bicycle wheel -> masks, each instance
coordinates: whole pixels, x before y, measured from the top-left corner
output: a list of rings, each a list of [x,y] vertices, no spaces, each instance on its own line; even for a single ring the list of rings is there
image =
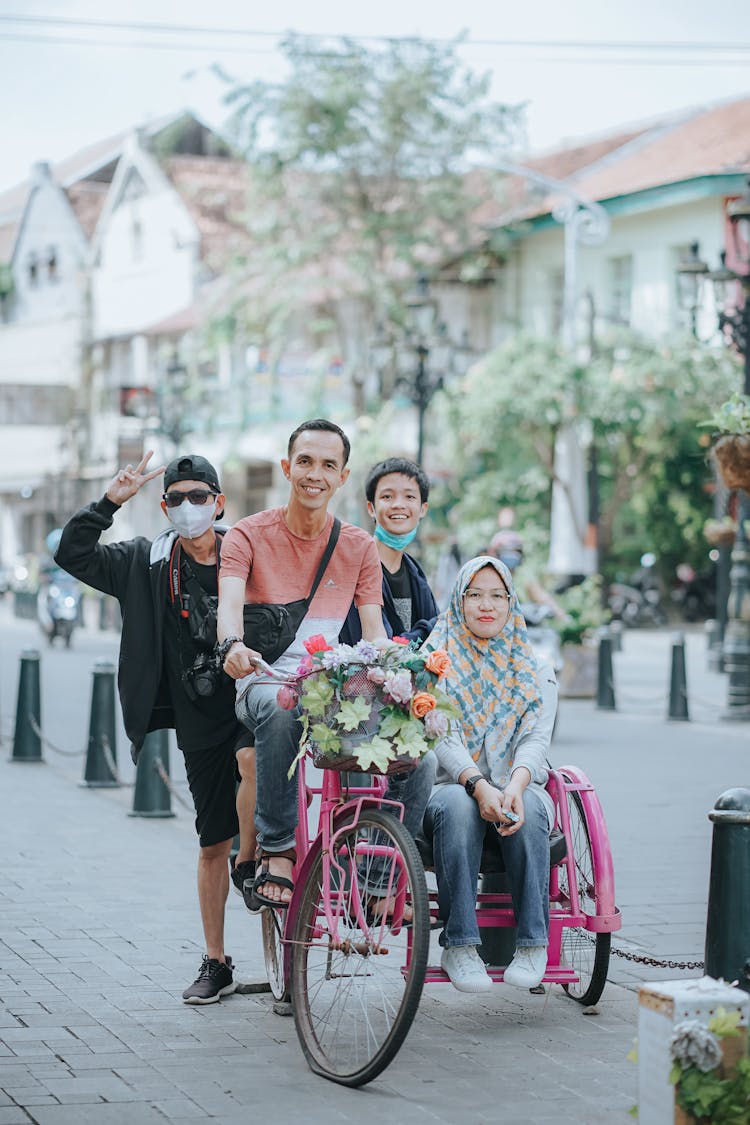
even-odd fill
[[[285,980],[283,936],[285,912],[268,908],[264,908],[261,913],[261,923],[264,958],[267,975],[273,997],[278,1001],[284,1001],[289,999],[289,995]]]
[[[570,997],[584,1005],[594,1005],[600,998],[606,983],[610,955],[611,933],[594,933],[582,927],[565,927],[561,930],[561,960],[575,971],[579,979],[563,986]],[[567,792],[571,839],[577,877],[577,887],[581,912],[592,916],[596,915],[594,861],[584,809],[578,792]],[[567,866],[562,863],[559,874],[560,889],[565,895],[569,895]]]
[[[313,1072],[347,1086],[360,1086],[372,1080],[393,1060],[415,1016],[423,986],[429,946],[429,908],[424,869],[412,836],[395,817],[378,809],[363,809],[357,821],[341,829],[331,850],[330,880],[326,880],[324,856],[319,852],[306,881],[294,930],[291,991],[295,1023],[302,1048]],[[368,921],[363,907],[376,883],[374,864],[377,859],[385,868],[383,875],[394,892],[403,890],[413,913],[410,927],[396,926],[392,920]],[[326,904],[336,923],[332,928],[326,917]]]

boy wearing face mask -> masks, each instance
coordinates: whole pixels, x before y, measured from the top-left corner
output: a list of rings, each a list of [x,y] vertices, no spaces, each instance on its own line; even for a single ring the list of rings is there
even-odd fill
[[[430,632],[438,613],[438,608],[426,577],[418,562],[405,552],[417,535],[418,525],[428,509],[429,481],[424,471],[414,461],[393,457],[378,463],[368,473],[365,485],[368,512],[375,521],[374,538],[382,566],[383,620],[388,636],[403,636],[410,640],[423,641]],[[361,637],[358,612],[352,606],[340,636],[342,643],[355,644]]]
[[[182,995],[186,1003],[209,1004],[234,991],[233,964],[224,949],[224,913],[229,884],[228,862],[233,839],[242,824],[241,846],[232,878],[240,889],[254,866],[254,752],[248,745],[247,731],[234,714],[235,683],[210,659],[216,640],[216,605],[222,530],[213,526],[222,515],[225,501],[215,467],[195,453],[178,457],[167,466],[149,470],[150,451],[137,466],[118,470],[102,498],[77,512],[64,527],[55,562],[84,583],[118,599],[123,614],[118,683],[124,722],[135,762],[148,731],[174,727],[196,810],[196,829],[199,835],[198,894],[207,951],[197,979]],[[164,485],[161,507],[171,526],[152,542],[142,537],[105,546],[98,541],[122,505],[163,471]]]

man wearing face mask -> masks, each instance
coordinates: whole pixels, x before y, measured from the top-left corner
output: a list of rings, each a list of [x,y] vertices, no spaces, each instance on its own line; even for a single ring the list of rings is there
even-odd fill
[[[524,558],[524,544],[521,535],[511,527],[502,527],[494,536],[487,553],[497,558],[507,566],[513,576],[520,602],[548,606],[557,620],[564,621],[568,618],[566,612],[553,597],[532,574],[521,574],[519,570]]]
[[[405,552],[417,535],[419,523],[428,509],[429,481],[423,469],[414,462],[403,458],[392,457],[380,462],[370,469],[364,485],[368,511],[375,522],[374,537],[382,567],[383,621],[388,636],[402,636],[420,642],[429,635],[438,614],[438,608],[424,572],[417,561]],[[341,643],[354,644],[362,637],[357,610],[352,605],[340,635]]]
[[[232,961],[224,951],[224,913],[229,884],[228,862],[233,838],[242,825],[241,845],[232,879],[240,890],[254,865],[255,842],[253,820],[255,797],[254,752],[248,745],[247,731],[234,715],[235,685],[214,658],[219,564],[223,531],[213,526],[223,514],[224,498],[215,467],[195,453],[178,457],[167,466],[149,470],[150,451],[137,466],[128,465],[116,473],[102,498],[77,512],[64,527],[55,562],[84,583],[118,599],[123,614],[118,683],[124,722],[135,762],[148,731],[174,727],[196,810],[196,829],[199,836],[198,893],[206,950],[197,980],[182,993],[186,1003],[209,1004],[236,990]],[[165,486],[160,507],[172,526],[151,541],[142,537],[103,546],[99,541],[121,506],[163,471]],[[235,798],[236,780],[241,782]]]

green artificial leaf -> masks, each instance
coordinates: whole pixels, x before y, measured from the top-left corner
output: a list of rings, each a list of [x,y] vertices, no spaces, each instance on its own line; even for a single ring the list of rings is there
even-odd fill
[[[381,772],[386,772],[388,766],[392,760],[393,756],[390,742],[376,735],[370,742],[361,743],[354,753],[359,765],[364,773],[373,766]]]
[[[628,1109],[627,1114],[633,1118],[637,1119],[638,1115],[638,1107],[637,1103]]]
[[[389,709],[383,711],[378,733],[383,738],[389,739],[397,735],[401,730],[404,725],[409,723],[410,719],[408,714],[397,708]]]
[[[737,1010],[729,1012],[723,1006],[719,1006],[715,1014],[708,1023],[708,1029],[720,1038],[732,1038],[740,1036],[739,1024],[741,1019],[741,1012]]]
[[[301,695],[300,703],[304,711],[315,717],[322,717],[334,696],[334,689],[325,675],[321,674],[307,679]]]
[[[353,700],[342,702],[341,707],[334,717],[339,726],[346,731],[354,731],[371,716],[371,706],[363,698],[359,697]]]
[[[315,723],[310,730],[310,737],[317,745],[322,753],[328,755],[335,755],[339,753],[342,745],[341,740],[327,724],[323,723]]]
[[[675,1085],[679,1082],[683,1072],[683,1068],[679,1062],[674,1062],[670,1070],[668,1077],[669,1084]]]
[[[400,754],[404,753],[415,759],[421,758],[428,751],[429,746],[424,737],[424,728],[421,720],[409,719],[404,723],[395,739],[396,746]]]
[[[634,1063],[638,1063],[638,1041],[637,1036],[633,1042],[633,1046],[626,1056],[626,1059]]]

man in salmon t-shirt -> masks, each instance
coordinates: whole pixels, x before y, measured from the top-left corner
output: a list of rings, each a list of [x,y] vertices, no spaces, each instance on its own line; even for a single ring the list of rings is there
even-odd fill
[[[334,522],[327,506],[348,477],[349,439],[333,422],[318,419],[302,423],[289,438],[288,454],[280,463],[291,489],[287,505],[243,518],[226,535],[222,544],[217,631],[226,672],[237,681],[237,715],[255,737],[257,793],[255,817],[261,854],[253,887],[258,903],[285,908],[291,900],[296,818],[296,776],[286,777],[298,750],[301,733],[298,711],[282,709],[276,700],[278,685],[254,682],[259,652],[243,644],[243,606],[246,602],[282,604],[308,597]],[[363,639],[388,645],[382,619],[382,569],[374,541],[366,531],[343,522],[338,541],[307,613],[292,644],[273,665],[275,670],[294,674],[305,653],[304,640],[320,633],[333,646],[353,601],[359,612]],[[413,773],[390,780],[388,797],[405,803],[404,823],[415,833],[421,822],[435,772],[434,756],[430,753]]]

